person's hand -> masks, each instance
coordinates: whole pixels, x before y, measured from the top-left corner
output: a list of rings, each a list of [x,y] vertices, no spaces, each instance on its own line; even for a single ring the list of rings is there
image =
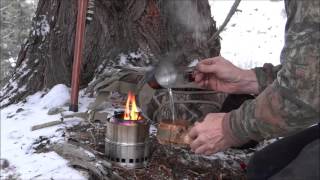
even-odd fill
[[[197,65],[194,73],[195,81],[199,86],[221,92],[237,94],[245,93],[246,94],[258,94],[258,85],[255,73],[251,70],[245,70],[237,67],[227,60],[220,56],[212,58],[201,60]]]
[[[188,135],[192,141],[190,145],[191,150],[197,154],[203,154],[208,155],[213,154],[217,152],[222,151],[236,144],[225,134],[224,134],[222,126],[225,113],[209,113],[202,122],[198,123],[197,121],[194,126],[194,127],[190,130]]]

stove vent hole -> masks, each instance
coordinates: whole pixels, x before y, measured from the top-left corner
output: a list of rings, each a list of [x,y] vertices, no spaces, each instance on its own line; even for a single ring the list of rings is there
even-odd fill
[[[126,159],[121,159],[122,164],[123,163],[126,163]]]
[[[132,158],[131,160],[130,158],[129,163],[133,163],[134,162]]]

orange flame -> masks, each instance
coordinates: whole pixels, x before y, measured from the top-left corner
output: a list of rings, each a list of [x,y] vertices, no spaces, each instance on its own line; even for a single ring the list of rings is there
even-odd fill
[[[128,97],[126,103],[126,105],[124,115],[124,120],[140,120],[141,118],[141,117],[136,104],[135,95],[130,91],[129,90]],[[130,107],[131,104],[131,109]]]

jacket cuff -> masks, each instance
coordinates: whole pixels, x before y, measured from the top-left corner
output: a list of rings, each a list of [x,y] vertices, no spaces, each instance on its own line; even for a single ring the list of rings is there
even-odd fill
[[[256,75],[259,87],[259,93],[263,91],[268,85],[272,84],[272,83],[276,77],[277,73],[281,67],[282,66],[273,66],[273,65],[269,63],[266,63],[262,66],[264,67],[257,67],[253,69]]]
[[[224,116],[223,120],[222,129],[223,133],[227,139],[229,141],[230,141],[233,146],[240,146],[248,142],[251,139],[245,138],[243,138],[236,136],[231,127],[231,115],[232,114],[228,113]]]

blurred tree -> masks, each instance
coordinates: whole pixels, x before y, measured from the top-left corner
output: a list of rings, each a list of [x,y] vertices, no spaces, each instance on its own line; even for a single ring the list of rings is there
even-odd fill
[[[31,20],[34,13],[34,5],[25,1],[27,0],[1,0],[0,7],[0,19],[1,17],[0,25],[1,29],[0,34],[0,60],[1,64],[0,79],[0,84],[2,84],[4,79],[9,73],[12,68],[11,67],[15,65],[14,62],[17,57],[24,40],[27,38],[31,27]]]
[[[137,67],[155,63],[165,54],[173,52],[177,54],[174,62],[180,65],[185,65],[196,59],[215,56],[220,54],[220,43],[218,38],[208,41],[217,30],[215,23],[212,17],[208,0],[120,0],[94,0],[95,6],[91,8],[94,12],[93,19],[86,27],[85,47],[83,53],[81,81],[81,86],[85,88],[90,81],[107,67],[120,64],[119,54],[129,54],[134,51],[144,55],[135,60]],[[3,89],[0,101],[7,100],[1,104],[3,106],[21,99],[44,88],[50,88],[59,83],[70,85],[71,78],[75,32],[78,0],[39,0],[35,17],[32,24],[32,31],[23,46],[19,54],[14,74],[10,81]]]

